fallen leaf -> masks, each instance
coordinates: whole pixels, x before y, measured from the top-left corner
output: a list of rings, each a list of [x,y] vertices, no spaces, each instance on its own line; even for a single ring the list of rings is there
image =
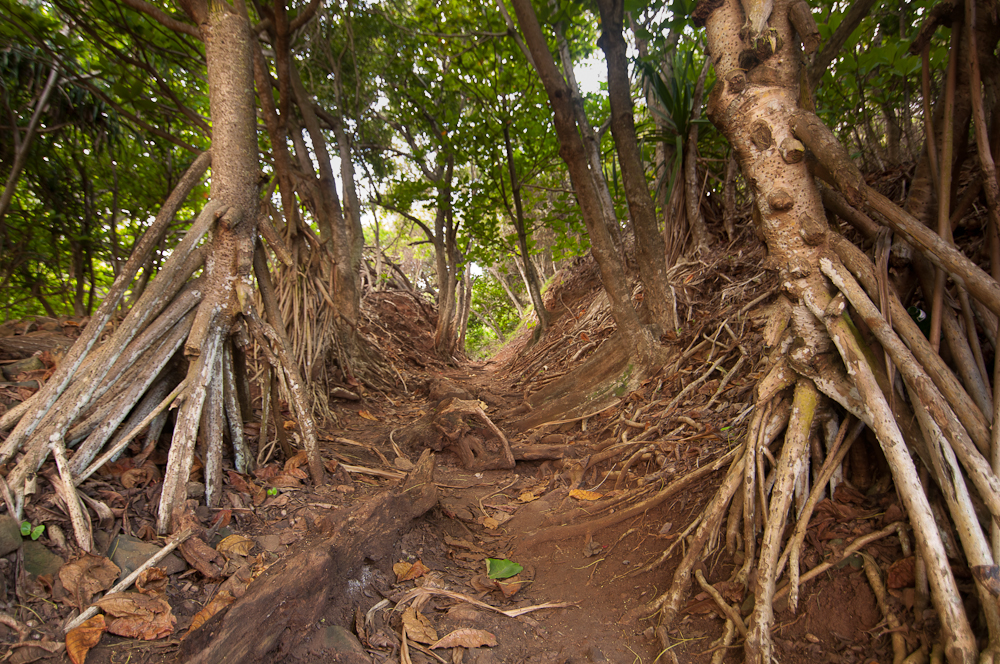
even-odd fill
[[[911,556],[899,560],[890,565],[887,571],[886,580],[887,587],[891,589],[898,589],[913,586],[915,583],[915,558]]]
[[[516,594],[527,582],[527,581],[521,579],[519,575],[516,575],[508,579],[496,581],[497,585],[505,597],[505,598],[509,598]]]
[[[290,473],[283,473],[268,480],[268,485],[272,487],[281,488],[297,488],[301,486],[301,481]]]
[[[538,496],[531,492],[523,492],[518,498],[519,501],[523,503],[528,503],[538,499]]]
[[[143,594],[152,595],[161,595],[165,593],[169,579],[164,569],[157,567],[152,567],[143,571],[139,576],[135,583],[136,589]]]
[[[232,604],[236,598],[227,590],[220,590],[207,605],[194,616],[190,627],[188,631],[184,636],[185,638],[214,616],[218,612]]]
[[[495,580],[491,579],[485,574],[474,575],[470,580],[470,585],[478,592],[490,592],[497,589],[497,585]]]
[[[404,612],[402,619],[408,637],[417,642],[428,644],[438,641],[438,637],[436,631],[431,623],[423,614],[419,612],[411,605]]]
[[[223,539],[216,547],[216,551],[223,554],[235,554],[243,556],[247,556],[254,547],[255,543],[252,539],[237,534],[233,534]]]
[[[90,649],[97,645],[107,628],[104,614],[99,614],[84,622],[78,627],[67,633],[65,641],[67,653],[73,664],[83,664]]]
[[[157,640],[173,633],[176,620],[166,599],[161,596],[150,596],[137,593],[115,593],[102,598],[95,603],[101,610],[114,617],[108,624],[108,632],[128,638],[137,638],[145,640]]]
[[[491,530],[495,530],[499,527],[500,523],[498,520],[490,516],[481,517],[481,522],[484,527]]]
[[[359,416],[366,419],[374,421],[379,421],[377,417],[373,416],[372,414],[365,410],[360,410],[358,413]]]
[[[146,462],[142,467],[130,469],[122,473],[120,480],[124,488],[129,489],[137,487],[144,487],[153,482],[160,480],[160,473],[156,466],[150,462]]]
[[[284,471],[286,472],[298,468],[308,462],[308,457],[307,452],[304,450],[299,452],[287,460],[284,465]]]
[[[393,570],[397,577],[397,582],[401,581],[403,576],[405,576],[413,566],[412,563],[401,561],[393,564]]]
[[[575,489],[569,492],[570,497],[582,500],[592,501],[597,500],[603,497],[603,495],[597,492],[579,489]]]
[[[485,646],[497,646],[497,641],[496,636],[488,631],[469,628],[464,628],[453,631],[430,646],[431,649],[461,647],[468,648],[475,648]]]
[[[415,579],[423,575],[431,570],[419,560],[414,563],[411,566],[402,576],[397,579],[398,582],[402,582]]]
[[[523,571],[523,566],[507,559],[503,559],[487,558],[487,573],[490,579],[506,579],[514,576]]]
[[[89,605],[94,594],[105,591],[111,587],[120,574],[120,569],[110,560],[104,557],[86,554],[82,557],[63,565],[60,569],[58,575],[67,593],[75,599],[77,607],[82,610],[85,606]]]

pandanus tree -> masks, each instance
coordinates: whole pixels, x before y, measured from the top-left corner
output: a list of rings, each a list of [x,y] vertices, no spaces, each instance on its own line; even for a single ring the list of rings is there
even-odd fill
[[[923,577],[940,621],[940,643],[949,662],[995,661],[1000,649],[1000,615],[997,610],[996,521],[1000,514],[1000,491],[995,383],[982,359],[975,321],[993,343],[1000,306],[997,175],[992,156],[996,136],[990,133],[995,106],[997,17],[987,2],[941,3],[929,15],[912,48],[919,54],[939,23],[951,26],[951,62],[937,114],[927,113],[926,145],[906,211],[869,186],[832,132],[809,110],[810,96],[801,89],[803,64],[821,41],[808,4],[799,0],[702,0],[693,17],[703,27],[717,80],[708,100],[708,116],[731,143],[753,199],[755,225],[768,248],[767,265],[778,272],[781,292],[765,326],[765,342],[772,351],[765,377],[758,383],[753,420],[718,492],[706,508],[667,591],[643,609],[660,610],[667,628],[676,618],[706,544],[729,515],[725,541],[732,552],[740,542],[745,562],[734,576],[757,596],[748,625],[744,625],[746,662],[771,662],[775,596],[778,579],[787,569],[789,606],[797,607],[802,547],[810,516],[829,478],[865,425],[878,440],[913,533],[919,578]],[[971,122],[977,170],[989,208],[988,236],[992,277],[955,247],[951,235],[953,175],[963,164],[955,147]],[[987,648],[981,654],[931,504],[942,498],[961,541],[989,632]],[[886,269],[891,235],[915,256],[916,278],[927,302],[934,302],[930,341],[908,314]],[[877,262],[828,226],[827,211],[851,223],[877,247]],[[810,442],[824,437],[830,443],[810,490]],[[906,532],[898,522],[875,536]],[[794,497],[797,523],[786,531]],[[921,220],[932,220],[937,233]]]
[[[323,475],[312,418],[275,301],[265,259],[258,237],[262,206],[254,88],[255,35],[245,3],[198,0],[182,2],[184,17],[174,16],[140,0],[127,3],[188,39],[199,40],[204,48],[211,119],[211,150],[195,159],[129,257],[85,330],[43,388],[27,402],[3,415],[0,428],[12,429],[0,449],[0,463],[13,463],[6,479],[19,512],[36,481],[36,473],[49,456],[54,458],[78,542],[87,551],[93,546],[88,524],[75,488],[122,449],[149,424],[153,444],[163,427],[165,408],[179,402],[160,499],[157,528],[162,533],[170,530],[175,511],[184,507],[197,442],[203,440],[206,502],[216,506],[221,496],[223,441],[230,439],[236,468],[245,472],[252,464],[242,428],[248,405],[244,354],[251,335],[284,379],[301,432],[312,478],[318,482]],[[162,237],[177,209],[211,164],[211,194],[191,227],[122,321],[104,339],[109,321],[139,270]],[[254,301],[258,286],[267,322],[258,314]],[[258,89],[259,98],[270,98],[270,88]],[[303,10],[297,18],[303,23],[309,14]],[[71,456],[66,451],[71,444],[77,444]]]

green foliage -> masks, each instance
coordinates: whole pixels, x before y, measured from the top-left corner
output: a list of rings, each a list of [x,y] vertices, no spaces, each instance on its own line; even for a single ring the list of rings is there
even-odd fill
[[[516,309],[509,299],[501,285],[493,275],[486,274],[476,277],[473,283],[471,308],[477,313],[470,318],[466,338],[466,351],[473,357],[488,356],[497,350],[519,326],[521,322]],[[508,283],[514,292],[525,301],[528,299],[519,276],[516,280],[508,279]]]
[[[179,145],[207,146],[204,127],[177,120],[187,112],[208,116],[200,55],[157,24],[105,0],[85,5],[71,0],[57,5],[0,0],[0,92],[17,126],[0,129],[0,179],[8,179],[19,141],[10,135],[15,130],[22,136],[51,71],[60,75],[16,185],[12,203],[0,226],[0,308],[5,319],[38,315],[86,314],[96,305],[113,279],[117,263],[124,260],[193,155]],[[178,238],[172,233],[159,249],[166,253]],[[192,218],[196,210],[185,208],[181,218]],[[204,197],[204,189],[195,192],[195,200]]]
[[[40,524],[33,527],[29,521],[26,520],[21,522],[20,527],[20,532],[23,537],[30,537],[30,540],[37,541],[45,531],[45,524]]]
[[[523,566],[507,559],[501,559],[487,558],[487,574],[489,578],[496,580],[510,578],[523,571]]]

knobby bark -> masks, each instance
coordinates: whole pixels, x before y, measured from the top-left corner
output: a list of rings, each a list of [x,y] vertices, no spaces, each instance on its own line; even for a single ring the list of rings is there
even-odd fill
[[[793,597],[799,584],[798,554],[779,556],[793,489],[808,470],[808,456],[801,453],[825,398],[834,401],[873,430],[892,472],[897,492],[912,524],[941,625],[941,639],[949,662],[975,662],[978,652],[926,492],[907,444],[911,444],[944,494],[953,520],[959,525],[970,562],[994,570],[988,544],[971,507],[970,486],[974,486],[991,510],[1000,510],[994,495],[998,480],[982,452],[988,446],[987,417],[963,389],[905,315],[882,318],[884,312],[903,309],[881,283],[873,264],[849,243],[828,231],[823,200],[804,157],[807,147],[815,155],[819,171],[844,194],[841,209],[862,205],[874,211],[906,241],[954,278],[988,309],[1000,307],[997,284],[951,245],[868,187],[831,132],[811,113],[801,110],[801,44],[797,35],[813,39],[807,9],[800,0],[776,0],[771,13],[769,3],[754,3],[752,16],[736,0],[706,1],[699,5],[694,18],[705,27],[717,81],[708,102],[708,116],[730,142],[754,200],[754,221],[769,250],[766,265],[780,273],[784,305],[773,308],[770,345],[784,348],[759,385],[755,416],[744,444],[743,538],[746,561],[736,580],[747,581],[756,564],[753,586],[756,599],[745,646],[746,661],[764,664],[772,659],[773,598],[785,561],[792,560]],[[861,314],[901,373],[917,412],[901,400],[891,398],[892,384],[850,318]],[[691,571],[677,570],[671,590],[645,608],[662,608],[666,621],[675,616]],[[775,454],[774,483],[757,491],[763,470],[762,451],[785,428],[781,456]],[[720,515],[734,490],[728,479],[712,504]],[[873,222],[858,211],[843,211],[866,232],[879,233]],[[783,392],[794,385],[796,398],[789,412]],[[991,652],[995,649],[995,612],[991,612]],[[739,527],[727,528],[727,543],[739,537]],[[969,487],[960,479],[959,462],[972,481]],[[868,300],[888,297],[881,310]],[[758,535],[763,535],[758,558],[754,556]],[[847,268],[865,284],[866,295]],[[755,511],[762,508],[769,512],[763,521]],[[897,334],[914,350],[911,356]]]

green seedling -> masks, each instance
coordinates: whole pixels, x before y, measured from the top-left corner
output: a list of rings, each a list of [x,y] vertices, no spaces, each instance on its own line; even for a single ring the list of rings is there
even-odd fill
[[[45,531],[45,527],[43,523],[33,527],[28,520],[21,522],[20,529],[21,537],[30,537],[31,540],[37,541]]]
[[[486,558],[487,568],[487,576],[494,580],[510,578],[518,574],[524,570],[522,566],[512,561],[505,559]]]
[[[266,494],[273,497],[278,495],[278,489],[276,488],[271,488],[267,489]]]

